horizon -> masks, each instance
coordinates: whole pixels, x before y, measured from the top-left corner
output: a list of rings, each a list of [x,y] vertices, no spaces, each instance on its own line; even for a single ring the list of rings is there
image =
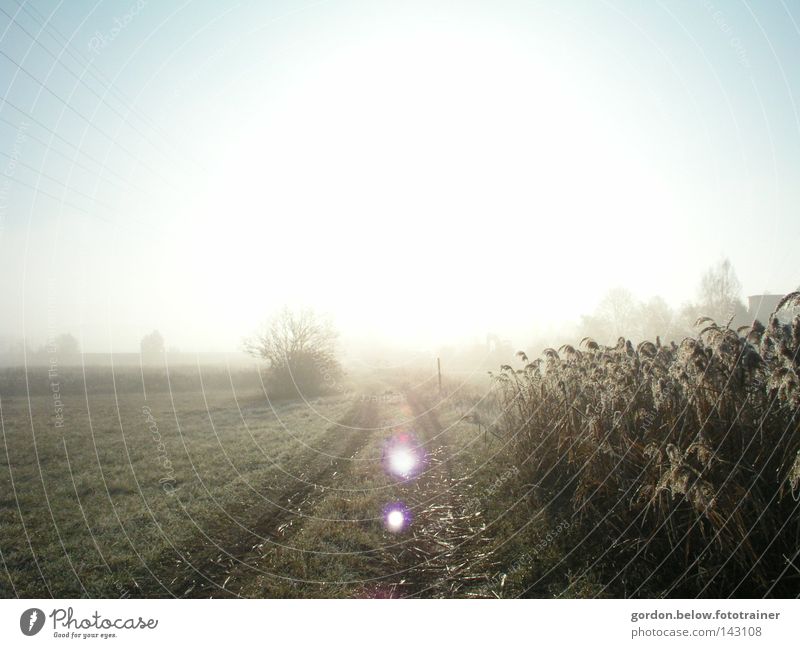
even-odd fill
[[[379,337],[374,330],[368,337],[337,334],[346,357],[357,362],[363,361],[364,357],[382,349],[392,354],[408,352],[435,355],[446,350],[463,350],[467,347],[484,344],[488,337],[493,336],[511,344],[515,351],[535,352],[548,345],[577,342],[574,338],[582,328],[580,320],[551,322],[544,328],[531,327],[527,335],[523,332],[524,326],[518,326],[516,330],[487,330],[481,333],[477,332],[457,338],[452,337],[427,344],[416,345]],[[50,331],[47,337],[33,340],[0,335],[0,358],[20,357],[25,353],[34,356],[48,353],[47,349],[58,335],[74,335],[72,331]],[[182,347],[179,340],[165,340],[164,353],[188,356],[221,355],[254,357],[245,349],[247,339],[261,330],[269,318],[265,318],[261,326],[253,328],[249,334],[243,336],[238,347],[214,347],[194,349]],[[79,354],[84,356],[131,355],[141,355],[140,345],[105,349],[91,348],[85,349],[80,339],[76,338],[80,350]],[[788,290],[781,293],[759,293],[739,296],[742,305],[749,310],[749,300],[764,297],[780,298],[793,291]],[[685,301],[678,307],[666,304],[678,320],[681,316],[681,309],[692,307],[693,301]],[[691,328],[691,322],[683,321],[683,328],[688,332]],[[643,306],[648,299],[638,299],[637,303]],[[580,318],[591,317],[592,313],[583,313]],[[649,299],[661,297],[652,294]],[[21,349],[24,341],[26,352]],[[584,330],[584,335],[591,332]]]

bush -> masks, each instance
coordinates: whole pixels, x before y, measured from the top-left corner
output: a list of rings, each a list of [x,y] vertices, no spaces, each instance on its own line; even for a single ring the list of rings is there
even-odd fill
[[[269,322],[264,331],[247,342],[245,347],[250,354],[268,360],[267,388],[269,397],[311,397],[334,390],[340,383],[342,375],[341,366],[336,357],[335,346],[337,335],[330,323],[309,310],[293,312],[285,308]]]

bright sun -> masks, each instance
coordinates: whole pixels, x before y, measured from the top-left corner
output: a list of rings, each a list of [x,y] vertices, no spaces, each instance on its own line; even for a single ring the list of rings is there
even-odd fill
[[[225,103],[208,123],[216,124],[206,143],[214,174],[201,182],[191,212],[192,230],[184,230],[188,260],[181,268],[197,287],[199,301],[212,290],[224,303],[217,306],[234,321],[253,320],[251,295],[267,293],[276,305],[298,299],[334,311],[342,328],[383,331],[389,336],[411,339],[443,335],[452,340],[469,322],[470,330],[487,331],[493,310],[515,301],[515,288],[505,278],[516,270],[532,277],[559,266],[560,282],[546,282],[530,305],[546,301],[549,312],[570,308],[573,290],[609,280],[584,269],[602,266],[607,276],[632,260],[604,254],[594,238],[581,235],[589,228],[623,232],[646,210],[668,210],[669,201],[633,146],[634,134],[612,123],[613,105],[564,65],[511,38],[480,32],[418,34],[411,47],[406,39],[378,38],[339,48],[330,57],[292,66],[280,83],[260,81],[257,72],[226,89]],[[564,266],[557,241],[566,229],[571,233],[570,256],[584,260],[581,267]],[[536,248],[536,255],[512,254],[520,243]],[[479,314],[471,305],[477,290],[483,303]],[[213,264],[206,258],[208,249],[219,250]]]

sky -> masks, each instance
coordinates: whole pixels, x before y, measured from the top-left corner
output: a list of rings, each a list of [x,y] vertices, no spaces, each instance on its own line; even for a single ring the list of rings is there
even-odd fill
[[[796,251],[800,242],[800,5],[781,1],[762,3],[712,0],[661,2],[408,1],[210,2],[0,0],[0,342],[24,337],[32,347],[63,331],[75,333],[85,351],[135,351],[143,334],[159,328],[170,346],[187,351],[229,351],[281,305],[310,306],[331,316],[345,337],[421,348],[481,338],[490,330],[519,341],[593,310],[609,289],[622,285],[642,300],[659,294],[675,307],[694,298],[701,273],[725,256],[731,260],[747,294],[792,291],[800,282]]]

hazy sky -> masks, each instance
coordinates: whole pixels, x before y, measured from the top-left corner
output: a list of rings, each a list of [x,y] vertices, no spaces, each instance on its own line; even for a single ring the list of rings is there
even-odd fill
[[[297,2],[73,2],[0,0],[0,169],[0,337],[26,336],[34,346],[52,332],[73,331],[88,351],[135,350],[143,333],[158,327],[171,345],[187,350],[229,350],[281,303],[307,304],[332,314],[345,333],[418,345],[447,343],[494,330],[517,338],[591,311],[610,287],[625,286],[643,299],[659,293],[675,306],[693,297],[701,272],[724,255],[731,259],[747,293],[785,292],[800,284],[800,116],[800,7],[795,3],[710,2],[357,1]]]

